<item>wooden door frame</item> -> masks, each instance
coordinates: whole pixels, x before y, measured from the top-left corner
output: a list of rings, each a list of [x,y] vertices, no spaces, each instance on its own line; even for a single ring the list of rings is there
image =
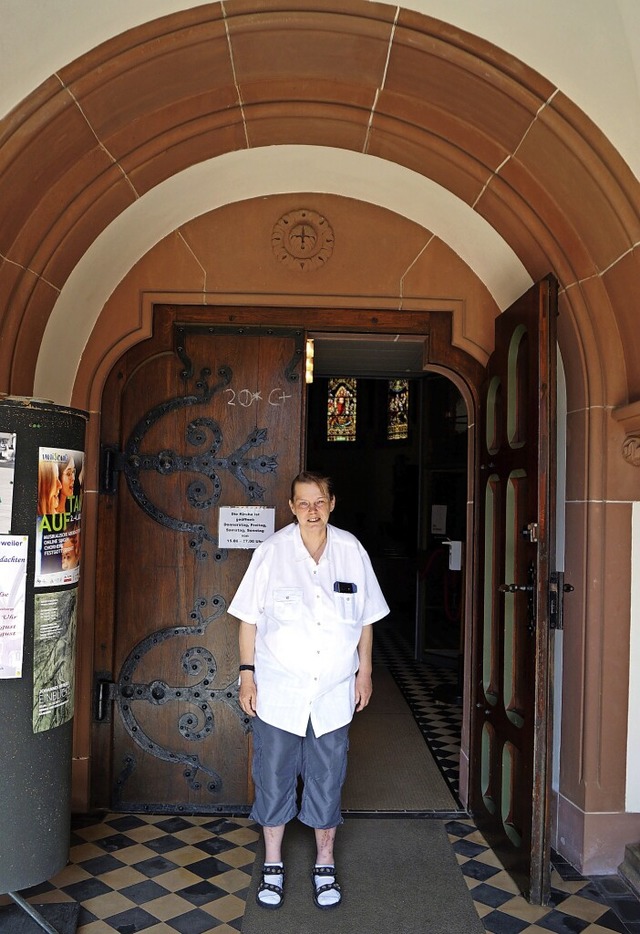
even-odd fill
[[[140,353],[144,353],[141,344],[150,341],[175,313],[181,322],[241,327],[296,327],[304,331],[361,334],[404,334],[425,337],[424,371],[437,372],[451,380],[461,392],[469,410],[468,478],[470,511],[467,523],[464,630],[465,634],[464,671],[470,671],[475,632],[474,601],[470,599],[478,563],[476,525],[473,491],[477,469],[475,435],[479,401],[485,370],[476,358],[453,344],[453,311],[330,308],[235,305],[196,305],[163,302],[154,304],[151,337],[147,334],[138,345]],[[108,676],[108,646],[113,644],[115,617],[115,519],[112,498],[101,494],[99,508],[101,530],[96,558],[96,590],[94,688],[100,678]],[[111,802],[112,751],[110,722],[97,722],[93,711],[90,797],[92,807],[109,807]],[[472,713],[468,691],[465,691],[463,718],[463,748],[468,748]],[[466,804],[468,784],[468,757],[461,756],[460,792],[462,803]],[[111,375],[117,371],[121,357],[113,365],[104,385],[101,409],[105,425],[115,415],[105,410],[105,396]],[[130,345],[121,356],[134,349]]]

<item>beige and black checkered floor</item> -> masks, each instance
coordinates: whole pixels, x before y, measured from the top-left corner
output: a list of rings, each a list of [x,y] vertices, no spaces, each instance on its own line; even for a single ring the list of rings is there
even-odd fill
[[[241,930],[244,908],[260,829],[247,818],[172,817],[156,815],[108,814],[101,817],[74,818],[69,865],[51,881],[20,894],[36,905],[51,902],[78,902],[81,907],[78,934],[133,934],[138,931],[147,934],[232,934]],[[608,877],[596,880],[583,879],[566,864],[554,863],[551,906],[543,908],[531,906],[518,894],[515,886],[470,820],[446,821],[449,838],[486,931],[496,934],[529,934],[547,932],[574,934],[598,934],[640,931],[640,905],[621,881]]]
[[[69,865],[53,879],[20,894],[31,903],[76,902],[81,906],[78,934],[174,934],[230,934],[240,931],[260,829],[246,817],[179,816],[111,813],[73,818]],[[544,908],[528,905],[470,819],[449,816],[444,825],[486,931],[495,934],[604,934],[608,932],[640,934],[640,902],[618,876],[584,878],[558,856],[553,857],[551,904]],[[459,711],[442,703],[442,698],[455,694],[455,673],[430,664],[413,661],[400,643],[384,640],[377,648],[375,661],[387,663],[414,714],[416,721],[453,792],[457,792],[457,751],[459,747]],[[0,897],[0,905],[11,903],[7,897]]]

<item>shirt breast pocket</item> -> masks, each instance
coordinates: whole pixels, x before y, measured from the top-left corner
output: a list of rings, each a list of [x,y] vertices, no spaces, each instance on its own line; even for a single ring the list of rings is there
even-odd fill
[[[334,605],[339,618],[345,622],[354,622],[356,619],[356,595],[349,593],[334,593]]]
[[[302,607],[302,588],[276,588],[273,593],[274,615],[276,619],[284,621],[293,620],[299,617]]]

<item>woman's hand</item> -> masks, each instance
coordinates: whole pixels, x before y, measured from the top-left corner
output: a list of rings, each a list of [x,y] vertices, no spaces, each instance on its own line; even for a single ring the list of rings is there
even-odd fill
[[[373,689],[371,674],[365,673],[358,671],[355,682],[355,698],[356,704],[355,711],[359,712],[367,706],[371,697]]]
[[[367,706],[371,697],[373,688],[372,683],[372,662],[373,628],[372,624],[363,627],[358,645],[359,668],[356,674],[355,685],[355,700],[356,704],[355,711],[359,712]]]
[[[257,689],[252,672],[243,671],[240,676],[239,701],[240,706],[244,713],[251,717],[256,717],[257,701]]]

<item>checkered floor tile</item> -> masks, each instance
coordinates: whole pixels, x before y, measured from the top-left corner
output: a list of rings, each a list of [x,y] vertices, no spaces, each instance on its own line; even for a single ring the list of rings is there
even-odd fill
[[[21,894],[36,905],[51,901],[76,901],[82,906],[78,931],[82,934],[103,934],[114,931],[132,933],[142,931],[152,934],[203,934],[214,931],[218,934],[241,930],[246,894],[249,887],[259,828],[246,818],[176,817],[154,815],[110,814],[101,817],[73,818],[70,864],[53,880]]]
[[[35,905],[53,902],[78,902],[81,907],[78,934],[174,934],[233,934],[240,930],[260,830],[249,818],[118,814],[73,817],[70,862],[57,877],[19,894]],[[604,934],[608,932],[640,934],[640,903],[618,877],[584,878],[558,856],[553,859],[551,905],[544,907],[532,906],[518,894],[517,888],[470,819],[446,820],[448,836],[486,931],[495,934]],[[460,709],[455,702],[457,673],[436,664],[415,662],[402,642],[382,630],[375,649],[375,663],[389,666],[452,790],[456,795],[460,735]],[[12,904],[7,896],[1,896],[0,906]],[[0,930],[5,930],[0,909]]]

